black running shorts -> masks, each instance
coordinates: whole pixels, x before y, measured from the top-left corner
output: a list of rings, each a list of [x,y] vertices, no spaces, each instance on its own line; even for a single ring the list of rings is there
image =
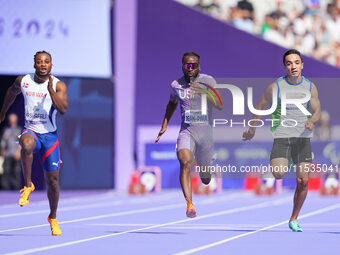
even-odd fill
[[[312,161],[312,152],[311,147],[310,138],[298,138],[294,137],[292,138],[278,138],[274,139],[273,147],[271,153],[270,160],[277,158],[285,158],[289,160],[292,159],[295,165],[303,162],[307,162],[311,163]]]

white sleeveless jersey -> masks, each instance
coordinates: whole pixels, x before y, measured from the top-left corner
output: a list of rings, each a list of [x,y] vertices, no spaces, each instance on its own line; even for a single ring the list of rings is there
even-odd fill
[[[305,91],[311,92],[312,86],[311,81],[302,76],[301,82],[297,84],[291,84],[287,81],[286,77],[282,77],[277,80],[276,83],[278,90],[278,105],[276,111],[272,114],[273,124],[274,124],[271,130],[274,138],[285,138],[296,137],[311,138],[313,135],[313,131],[306,129],[305,124],[310,117],[303,114],[304,113],[293,104],[287,104],[286,115],[281,115],[281,92],[285,90],[287,92],[287,98],[303,98],[305,95]],[[302,105],[307,109],[309,108],[309,101]]]
[[[27,74],[22,78],[21,85],[21,91],[23,95],[24,99],[25,111],[25,128],[33,131],[37,133],[42,134],[56,131],[56,118],[57,110],[54,108],[50,94],[47,88],[48,84],[48,80],[43,83],[38,83],[34,81],[34,74]],[[53,88],[56,92],[56,84],[60,80],[53,76]]]

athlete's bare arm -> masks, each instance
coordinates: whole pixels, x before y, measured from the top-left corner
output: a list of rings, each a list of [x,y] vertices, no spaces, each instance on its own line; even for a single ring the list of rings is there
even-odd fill
[[[53,104],[53,105],[61,114],[65,114],[68,108],[68,104],[67,89],[66,85],[64,82],[58,81],[56,85],[56,91],[53,90],[53,79],[51,75],[52,74],[49,75],[48,90],[49,91]]]
[[[256,107],[257,110],[263,110],[264,106],[265,107],[272,102],[272,93],[273,89],[276,85],[275,83],[271,83],[267,88],[264,94],[260,100]],[[250,140],[254,137],[256,129],[255,125],[256,126],[258,121],[252,121],[252,125],[255,127],[250,127],[248,130],[243,133],[243,137],[242,140],[245,141]],[[252,118],[254,120],[258,120],[262,117],[259,115],[254,114]]]
[[[21,93],[21,83],[23,76],[18,76],[14,82],[8,89],[6,93],[4,101],[0,114],[0,123],[4,122],[5,116],[9,108],[13,103],[17,95]]]
[[[155,143],[157,143],[162,135],[164,134],[167,128],[167,126],[173,114],[177,107],[178,103],[179,102],[175,103],[170,98],[169,102],[168,102],[165,115],[163,121],[161,129],[158,135],[158,136],[154,142]]]
[[[311,97],[310,101],[310,105],[313,113],[310,119],[306,121],[305,127],[310,130],[313,130],[315,123],[319,121],[321,116],[321,107],[320,102],[318,96],[318,92],[316,87],[314,83],[312,83]]]

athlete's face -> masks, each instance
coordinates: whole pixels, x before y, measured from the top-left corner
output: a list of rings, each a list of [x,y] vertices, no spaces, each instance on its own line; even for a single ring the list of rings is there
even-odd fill
[[[40,76],[47,76],[51,71],[52,65],[51,58],[48,54],[42,53],[36,56],[34,67],[36,70],[36,74],[38,74]]]
[[[185,76],[191,78],[191,77],[195,77],[198,75],[200,68],[198,58],[194,56],[186,56],[184,59],[182,69]]]
[[[287,56],[286,55],[284,66],[288,77],[296,78],[300,76],[301,76],[301,71],[303,68],[303,63],[299,55],[295,54],[291,54]]]

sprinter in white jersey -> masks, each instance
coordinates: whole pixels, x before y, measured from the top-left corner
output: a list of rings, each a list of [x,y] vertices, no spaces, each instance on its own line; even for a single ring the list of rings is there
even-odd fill
[[[218,93],[214,88],[216,82],[211,76],[204,74],[200,74],[199,55],[193,52],[188,52],[183,55],[182,60],[182,68],[184,76],[172,82],[170,86],[170,97],[161,129],[155,141],[157,143],[161,136],[166,131],[169,121],[180,101],[182,122],[181,127],[177,141],[177,156],[180,163],[180,181],[183,193],[187,203],[187,209],[186,213],[187,217],[196,217],[196,211],[192,203],[192,195],[190,171],[195,155],[196,164],[202,168],[211,165],[212,161],[213,142],[212,131],[212,107],[222,109],[223,105]],[[207,94],[207,115],[201,113],[201,94]],[[205,184],[209,184],[212,175],[207,171],[199,171],[202,182]]]
[[[30,193],[34,191],[35,187],[31,180],[31,174],[33,158],[33,153],[39,153],[40,158],[42,163],[48,188],[47,192],[50,206],[50,213],[48,217],[48,222],[50,223],[52,235],[61,235],[61,231],[59,227],[56,215],[59,197],[59,169],[61,161],[60,159],[59,144],[57,135],[56,118],[57,111],[62,114],[66,113],[68,106],[67,90],[66,85],[55,77],[51,75],[52,61],[51,55],[45,51],[38,51],[34,57],[34,63],[35,73],[22,76],[18,76],[14,83],[7,91],[5,99],[0,114],[0,124],[4,119],[7,111],[14,101],[17,95],[22,93],[24,97],[25,109],[25,126],[22,132],[19,140],[21,147],[21,162],[25,179],[25,187],[19,192],[22,192],[19,202],[20,207],[28,204]]]
[[[289,221],[289,227],[292,231],[299,232],[303,232],[297,221],[297,218],[308,192],[308,184],[309,172],[312,160],[312,153],[310,139],[312,136],[315,123],[320,119],[321,108],[316,85],[301,75],[301,71],[303,68],[303,63],[301,55],[297,50],[292,49],[285,52],[283,59],[284,67],[287,73],[286,76],[280,78],[266,89],[265,93],[257,105],[256,109],[261,110],[272,102],[272,94],[273,88],[277,88],[278,98],[278,107],[272,116],[273,118],[271,130],[273,135],[274,141],[270,159],[270,163],[273,168],[273,174],[276,179],[282,179],[288,168],[288,162],[291,157],[296,171],[297,184],[294,199],[294,205],[292,214]],[[306,115],[294,104],[287,104],[286,111],[286,115],[281,114],[281,97],[284,90],[286,93],[286,98],[290,99],[297,98],[302,98],[309,94],[311,95],[310,100],[303,105],[306,109],[310,108],[312,111],[312,115]],[[255,134],[256,127],[251,127],[247,131],[243,133],[243,140],[250,140]],[[252,119],[259,119],[260,115],[254,115]],[[258,125],[254,122],[253,125]]]

